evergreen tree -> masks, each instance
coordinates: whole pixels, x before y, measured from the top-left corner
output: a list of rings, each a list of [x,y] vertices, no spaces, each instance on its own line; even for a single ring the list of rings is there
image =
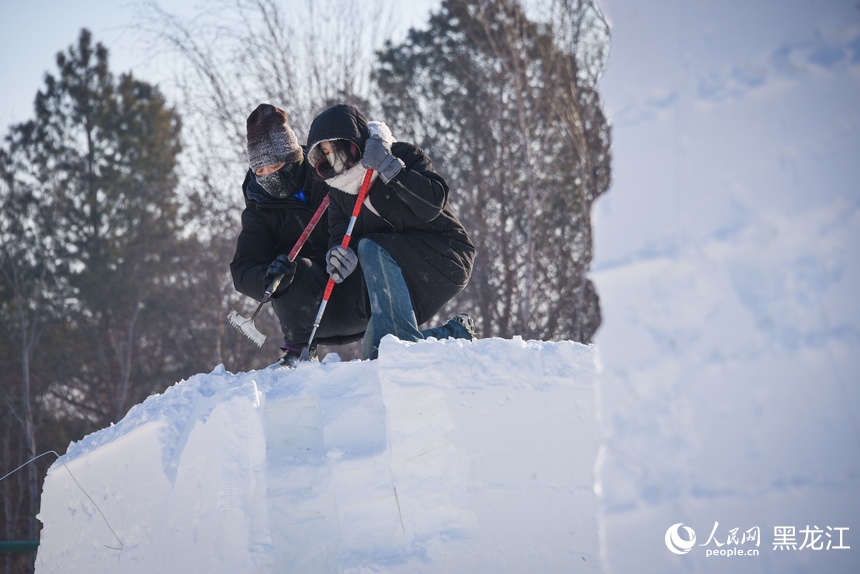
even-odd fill
[[[519,2],[504,0],[445,0],[425,31],[412,30],[402,45],[388,45],[381,55],[375,76],[387,121],[397,127],[399,139],[412,138],[426,149],[452,187],[452,200],[479,251],[471,283],[456,301],[457,308],[477,309],[482,335],[570,338],[587,343],[600,324],[599,301],[587,274],[592,257],[591,204],[609,185],[609,128],[601,110],[594,78],[580,60],[589,51],[580,46],[564,46],[560,22],[582,24],[594,9],[590,2],[554,4],[561,17],[543,25],[529,20]]]
[[[54,320],[56,307],[50,295],[57,292],[57,286],[53,283],[55,264],[45,253],[44,247],[49,246],[51,241],[41,232],[53,224],[51,209],[38,209],[38,201],[31,188],[22,182],[16,184],[9,170],[5,150],[0,150],[0,166],[2,170],[0,234],[0,331],[4,336],[0,344],[0,381],[0,401],[5,405],[0,410],[0,460],[2,469],[10,470],[35,457],[38,451],[38,431],[44,414],[34,400],[45,391],[36,361],[36,352]],[[37,534],[36,518],[40,479],[40,473],[36,465],[29,465],[24,470],[0,483],[0,504],[5,526],[3,534],[5,539],[35,539]],[[27,571],[32,567],[33,557],[3,555],[2,572]]]
[[[57,352],[80,364],[81,369],[72,369],[62,387],[51,390],[59,399],[102,424],[118,420],[131,405],[167,382],[156,376],[175,370],[173,353],[163,347],[170,334],[162,332],[165,299],[182,287],[183,256],[188,256],[189,241],[181,239],[175,168],[180,147],[180,122],[157,89],[126,74],[116,80],[109,70],[107,50],[100,44],[93,45],[89,32],[83,30],[77,45],[57,58],[58,76],[47,75],[45,89],[36,96],[36,118],[12,129],[16,152],[39,171],[33,174],[39,187],[53,190],[44,199],[60,214],[51,233],[54,241],[53,257],[64,262],[66,341]]]
[[[202,342],[211,328],[196,319],[214,304],[196,294],[211,272],[197,264],[202,248],[193,230],[185,228],[177,186],[177,156],[180,152],[180,120],[156,87],[124,74],[115,78],[108,69],[108,51],[84,29],[75,45],[57,56],[57,73],[46,75],[44,88],[37,94],[33,119],[11,127],[0,152],[0,267],[0,322],[4,336],[0,343],[0,367],[3,371],[1,400],[10,407],[0,420],[5,437],[2,447],[3,468],[13,468],[47,449],[64,450],[70,440],[120,419],[130,407],[182,378],[212,367],[213,352]],[[14,479],[0,486],[8,537],[36,538],[36,509],[41,474],[50,460],[44,459]]]

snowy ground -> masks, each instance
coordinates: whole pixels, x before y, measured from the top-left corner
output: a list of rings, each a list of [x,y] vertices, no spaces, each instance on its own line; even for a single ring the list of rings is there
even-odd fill
[[[301,383],[319,394],[293,395],[263,376],[212,373],[171,388],[177,411],[159,409],[155,398],[136,408],[131,419],[73,447],[66,458],[77,475],[104,479],[91,493],[117,530],[123,549],[94,508],[56,464],[46,484],[42,518],[65,526],[45,527],[38,572],[68,571],[68,564],[109,565],[129,573],[157,558],[174,570],[194,570],[186,548],[207,543],[214,568],[253,564],[259,570],[299,558],[314,563],[336,555],[343,571],[361,571],[544,572],[599,568],[614,572],[860,572],[860,256],[860,10],[853,0],[602,1],[613,28],[611,60],[601,87],[614,128],[614,187],[597,205],[595,277],[605,320],[598,334],[600,423],[606,446],[599,466],[600,508],[588,510],[598,432],[588,394],[591,353],[567,344],[537,348],[492,340],[477,345],[480,369],[466,364],[440,375],[435,354],[391,363],[393,370],[353,363],[318,367],[344,376],[339,384],[355,391],[339,403],[318,380]],[[508,387],[545,363],[546,349],[562,349],[569,381]],[[355,367],[376,370],[376,389],[344,374]],[[146,498],[146,491],[180,487],[177,496]],[[86,543],[75,544],[82,519],[91,530]],[[146,416],[169,421],[199,421],[200,427],[158,423]],[[211,493],[201,476],[217,476],[220,490]],[[425,403],[445,417],[423,421]],[[594,559],[598,522],[604,561]],[[227,523],[211,500],[236,513]],[[345,526],[335,544],[314,546]],[[422,520],[410,505],[437,509]],[[155,513],[158,524],[140,523],[144,512]],[[458,346],[410,346],[410,350],[453,349]],[[505,424],[498,412],[510,414],[522,424]],[[320,416],[331,425],[321,438]],[[380,452],[384,432],[392,450]],[[314,507],[327,509],[313,520]]]
[[[601,572],[595,480],[599,443],[593,348],[571,343],[544,343],[487,339],[472,343],[448,340],[406,344],[389,337],[383,341],[379,361],[299,365],[299,369],[231,374],[220,369],[185,381],[133,408],[120,423],[84,438],[52,467],[45,482],[40,519],[44,523],[36,571],[72,573],[234,572],[370,573],[539,572],[544,573]]]
[[[854,1],[769,0],[761,2],[661,0],[649,3],[604,0],[602,4],[613,28],[611,58],[601,87],[614,127],[614,187],[597,205],[595,278],[605,317],[596,341],[603,366],[600,384],[607,449],[601,472],[604,549],[611,572],[860,572],[860,261],[860,9]],[[672,554],[664,541],[668,528],[679,523],[694,530],[697,542],[686,555]],[[709,551],[729,554],[731,550],[758,550],[759,555],[708,556]],[[774,548],[775,542],[787,540],[793,526],[795,547]]]

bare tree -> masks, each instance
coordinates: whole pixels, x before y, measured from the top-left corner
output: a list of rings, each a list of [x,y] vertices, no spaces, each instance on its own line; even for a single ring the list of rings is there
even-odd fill
[[[591,204],[609,185],[609,128],[601,109],[596,80],[602,67],[609,32],[594,2],[551,1],[539,12],[553,17],[538,21],[529,18],[521,2],[506,0],[445,0],[426,30],[412,31],[404,43],[387,48],[375,73],[381,97],[385,96],[394,122],[428,150],[452,186],[452,199],[479,249],[471,283],[454,304],[477,311],[482,334],[590,340],[601,320],[597,296],[587,274],[592,259]]]
[[[384,45],[382,30],[390,29],[393,23],[390,2],[365,3],[354,0],[279,1],[275,0],[217,0],[190,18],[180,18],[155,2],[142,3],[137,27],[156,58],[179,55],[176,78],[183,112],[183,193],[195,224],[210,240],[204,260],[210,265],[211,282],[201,287],[214,304],[207,319],[222,327],[229,309],[248,305],[248,300],[234,291],[228,270],[239,228],[239,216],[244,205],[240,186],[247,168],[245,122],[248,115],[261,101],[275,104],[288,112],[291,125],[302,141],[315,115],[335,102],[348,102],[366,110],[371,109],[371,75],[374,53]],[[219,327],[215,353],[226,365],[245,369],[259,364],[261,351]],[[281,330],[272,312],[261,314],[256,323],[259,329],[272,337]]]
[[[177,69],[177,82],[181,90],[188,170],[200,174],[196,192],[204,188],[208,202],[234,213],[243,198],[238,190],[246,167],[245,148],[245,119],[260,102],[273,103],[288,112],[291,125],[301,140],[306,133],[314,116],[332,103],[344,101],[366,108],[369,103],[370,79],[373,54],[384,43],[381,32],[392,16],[382,3],[368,11],[368,3],[355,0],[323,0],[299,2],[280,2],[276,0],[216,0],[190,19],[182,19],[151,0],[141,5],[138,30],[151,45],[151,52],[162,56],[179,55],[182,61]]]
[[[335,101],[347,101],[372,112],[383,109],[397,136],[424,145],[456,189],[452,197],[480,249],[472,283],[455,303],[477,311],[483,334],[590,340],[600,321],[598,297],[587,275],[592,256],[590,211],[593,200],[607,189],[609,177],[609,127],[602,113],[597,84],[608,50],[608,28],[595,0],[538,0],[543,20],[530,19],[521,3],[509,0],[445,1],[426,31],[414,30],[401,46],[386,45],[381,62],[374,63],[373,51],[384,39],[379,32],[385,15],[367,13],[366,5],[348,0],[290,3],[273,0],[239,0],[217,3],[192,19],[180,19],[151,2],[144,6],[141,29],[153,42],[154,49],[181,55],[187,168],[186,195],[205,210],[197,215],[202,227],[224,238],[235,234],[242,198],[239,187],[244,167],[244,119],[260,101],[269,101],[286,109],[300,138],[316,113]],[[222,307],[238,306],[243,302],[223,280]],[[221,256],[225,262],[231,257],[229,241],[224,241]],[[368,86],[371,66],[379,81]],[[269,313],[267,327],[278,330]]]
[[[3,368],[2,402],[8,407],[5,423],[2,460],[16,466],[34,458],[37,453],[38,414],[37,398],[41,392],[32,368],[41,339],[47,327],[53,305],[50,297],[57,292],[51,282],[52,263],[44,250],[50,243],[41,232],[43,225],[51,223],[50,210],[37,210],[32,190],[17,184],[11,174],[8,156],[0,151],[0,170],[3,176],[0,185],[0,208],[4,215],[0,221],[0,323],[8,327],[9,341],[2,346],[16,350],[17,356],[2,368],[18,364],[17,372]],[[30,464],[22,471],[23,489],[20,480],[2,485],[4,514],[7,539],[19,534],[18,525],[24,523],[23,535],[36,540],[38,531],[36,516],[38,509],[40,474],[36,464]],[[32,556],[28,567],[32,569]]]

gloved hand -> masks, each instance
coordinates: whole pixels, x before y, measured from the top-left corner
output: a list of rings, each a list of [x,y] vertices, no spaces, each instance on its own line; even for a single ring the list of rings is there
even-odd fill
[[[326,257],[326,271],[335,282],[339,284],[354,271],[358,263],[358,258],[355,252],[350,248],[344,248],[341,246],[335,246],[328,251]]]
[[[297,265],[295,261],[290,261],[287,254],[281,254],[269,265],[264,280],[264,282],[267,290],[274,279],[283,274],[283,277],[272,295],[279,295],[290,285],[294,277]]]
[[[377,171],[382,179],[386,184],[399,173],[404,166],[404,162],[391,154],[390,145],[378,136],[372,136],[366,141],[362,164],[365,169],[372,169]]]

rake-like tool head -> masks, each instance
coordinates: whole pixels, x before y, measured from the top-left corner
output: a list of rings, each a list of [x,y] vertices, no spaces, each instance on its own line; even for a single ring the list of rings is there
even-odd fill
[[[266,336],[259,331],[255,326],[253,319],[246,318],[240,315],[233,309],[228,316],[228,320],[231,324],[255,343],[258,347],[262,347],[266,340]]]

